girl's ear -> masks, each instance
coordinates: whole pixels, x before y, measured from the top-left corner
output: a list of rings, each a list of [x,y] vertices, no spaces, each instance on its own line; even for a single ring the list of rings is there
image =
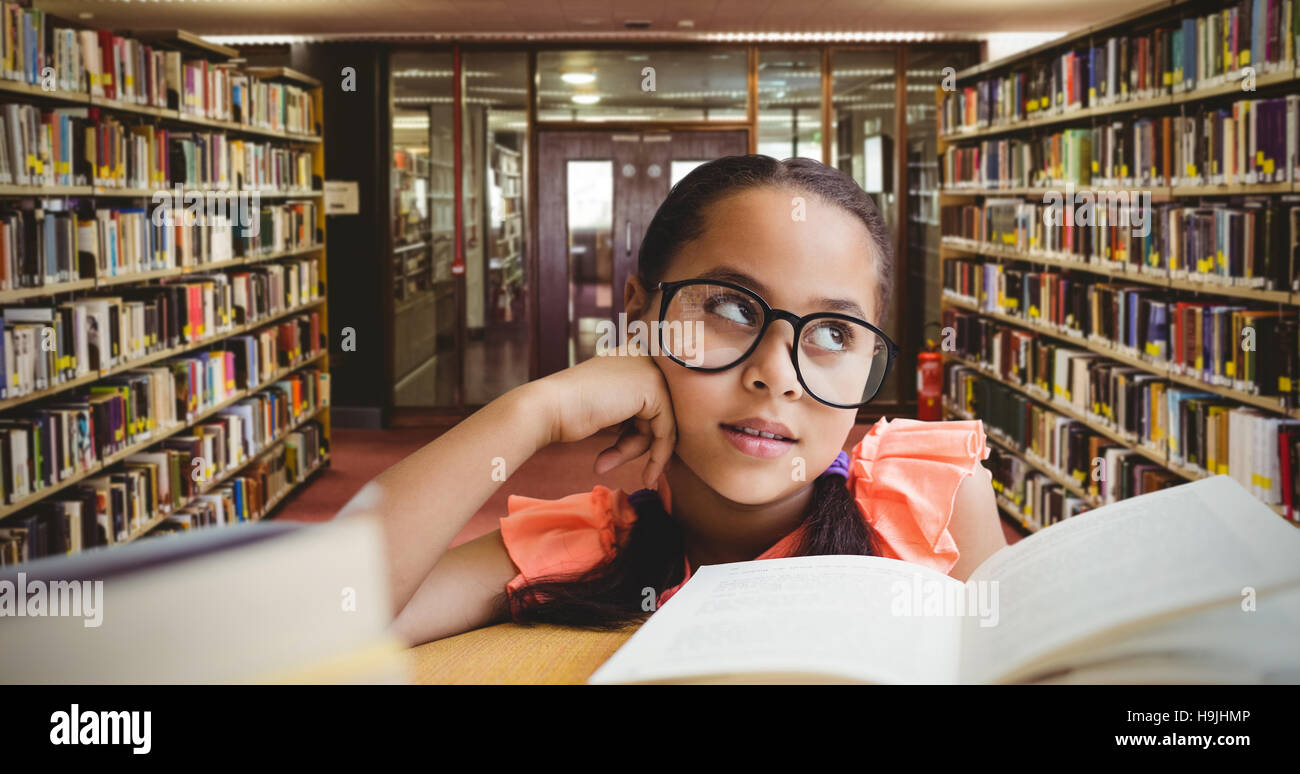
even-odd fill
[[[628,277],[625,287],[624,310],[629,321],[642,318],[649,308],[651,298],[654,291],[648,290],[636,274],[632,274]]]

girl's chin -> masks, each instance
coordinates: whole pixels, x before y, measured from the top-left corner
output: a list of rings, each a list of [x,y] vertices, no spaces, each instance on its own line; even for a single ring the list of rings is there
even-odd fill
[[[743,505],[760,505],[770,503],[787,496],[793,488],[802,487],[802,482],[790,476],[789,472],[784,472],[785,478],[775,471],[761,472],[726,469],[722,466],[715,465],[705,469],[700,478],[721,496],[732,502]]]

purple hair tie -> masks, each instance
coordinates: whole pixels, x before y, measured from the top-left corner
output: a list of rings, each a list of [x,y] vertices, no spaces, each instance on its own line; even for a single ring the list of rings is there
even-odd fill
[[[838,475],[847,479],[849,474],[849,465],[850,459],[847,452],[841,451],[835,459],[821,476],[834,475]]]
[[[635,508],[646,503],[660,499],[658,492],[654,489],[647,488],[634,491],[627,495],[630,504]]]

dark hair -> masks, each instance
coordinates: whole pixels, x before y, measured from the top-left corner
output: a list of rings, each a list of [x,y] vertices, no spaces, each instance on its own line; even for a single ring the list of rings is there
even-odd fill
[[[863,221],[877,257],[877,324],[887,318],[893,280],[893,256],[888,229],[870,197],[847,174],[809,159],[795,158],[782,161],[763,155],[728,156],[700,165],[674,186],[648,226],[640,251],[638,274],[647,288],[659,281],[679,247],[701,235],[707,226],[707,208],[727,196],[759,187],[784,187],[805,193],[842,207]],[[503,598],[511,618],[517,623],[547,623],[598,628],[618,628],[645,617],[646,588],[652,590],[655,605],[660,594],[684,581],[683,538],[680,526],[650,489],[628,496],[638,515],[625,542],[608,560],[579,575],[535,577]],[[811,501],[800,527],[802,534],[795,555],[878,554],[874,533],[863,518],[841,471],[819,475],[814,481]]]
[[[674,186],[650,223],[641,244],[638,262],[638,275],[648,287],[661,280],[670,261],[684,244],[701,236],[707,225],[708,208],[723,198],[750,189],[780,187],[811,195],[842,208],[859,219],[864,225],[875,253],[877,281],[876,314],[878,319],[869,321],[883,328],[888,318],[894,280],[894,255],[890,233],[873,200],[848,174],[810,159],[792,158],[781,161],[761,154],[723,157],[699,166]]]

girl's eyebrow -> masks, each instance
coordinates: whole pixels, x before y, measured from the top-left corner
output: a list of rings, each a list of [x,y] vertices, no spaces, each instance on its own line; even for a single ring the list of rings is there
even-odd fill
[[[708,270],[698,275],[699,279],[727,281],[742,285],[756,292],[765,299],[770,297],[770,291],[763,283],[742,271],[726,265],[721,265]],[[861,306],[852,300],[825,297],[815,301],[813,306],[820,310],[837,312],[850,315],[865,320],[867,316]]]

